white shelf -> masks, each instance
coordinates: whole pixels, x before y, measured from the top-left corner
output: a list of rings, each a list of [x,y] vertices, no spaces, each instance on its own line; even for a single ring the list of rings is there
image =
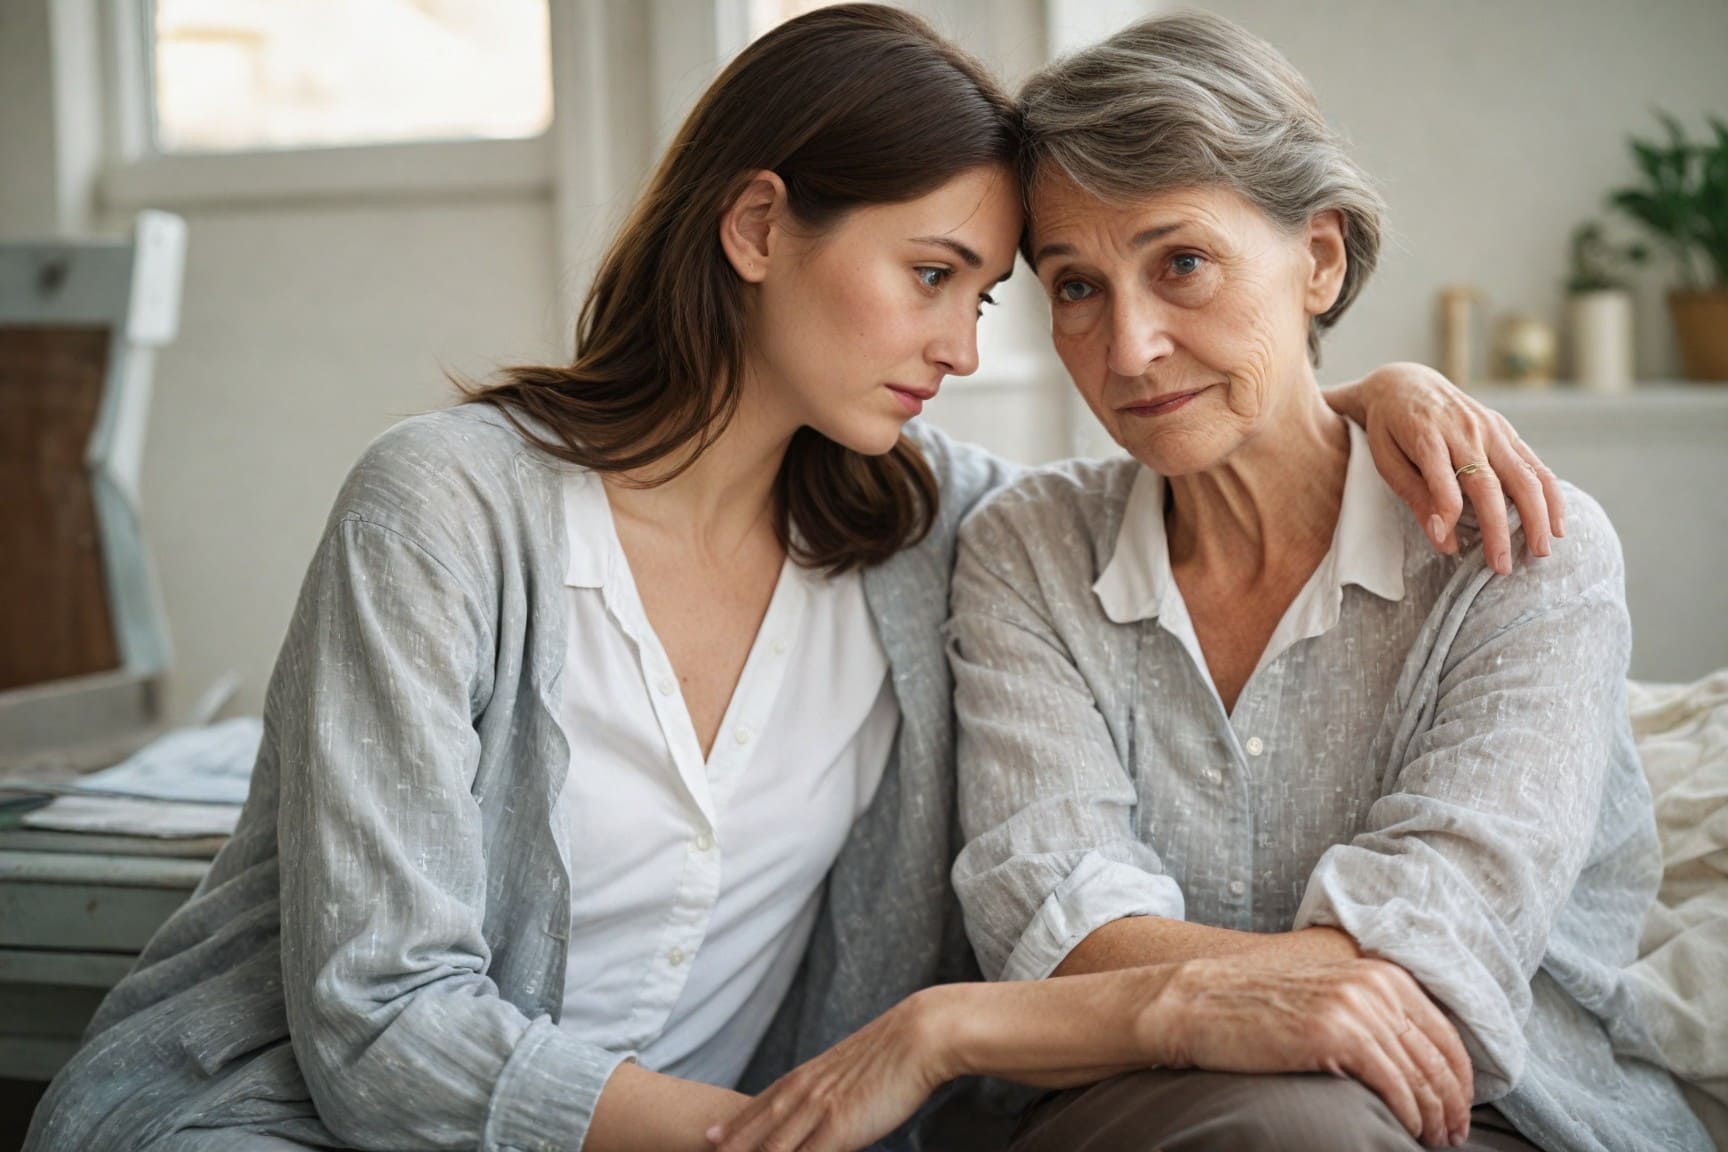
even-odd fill
[[[1529,437],[1532,431],[1601,429],[1607,421],[1641,436],[1659,430],[1668,434],[1728,437],[1728,384],[1651,382],[1624,393],[1599,393],[1561,385],[1546,389],[1488,388],[1471,389],[1471,395],[1508,417]]]

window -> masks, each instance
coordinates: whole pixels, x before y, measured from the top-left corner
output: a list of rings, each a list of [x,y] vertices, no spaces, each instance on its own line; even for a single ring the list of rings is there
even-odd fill
[[[552,94],[547,0],[198,0],[154,0],[151,13],[152,137],[158,154],[257,151],[403,142],[525,138],[540,135],[551,122]]]

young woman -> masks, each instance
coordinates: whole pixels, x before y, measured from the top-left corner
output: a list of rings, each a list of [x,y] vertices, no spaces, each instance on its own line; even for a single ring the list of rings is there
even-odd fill
[[[242,822],[201,886],[102,1005],[82,1049],[47,1092],[26,1145],[33,1150],[221,1147],[694,1149],[747,1102],[739,1093],[826,1049],[923,986],[970,972],[947,884],[955,796],[949,677],[941,640],[958,519],[1010,469],[911,420],[947,377],[977,368],[976,314],[1011,268],[1021,227],[1017,109],[982,68],[903,12],[859,4],[818,11],[767,34],[730,65],[693,111],[604,262],[583,309],[574,365],[516,370],[463,406],[403,422],[371,446],[345,483],[310,569],[267,695],[265,739]],[[1415,482],[1416,445],[1451,436],[1510,477],[1530,477],[1515,437],[1434,377],[1402,368],[1331,395],[1342,411],[1367,420],[1420,516],[1446,548],[1458,498],[1450,466],[1429,469],[1436,497]],[[1530,520],[1547,523],[1542,491],[1520,489]]]

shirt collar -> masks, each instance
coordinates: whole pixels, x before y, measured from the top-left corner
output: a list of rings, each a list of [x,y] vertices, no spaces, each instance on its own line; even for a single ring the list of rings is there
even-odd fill
[[[592,470],[572,468],[564,473],[562,487],[567,554],[564,583],[570,587],[600,588],[605,585],[611,571],[616,536],[603,484]]]
[[[1132,483],[1119,528],[1113,556],[1092,588],[1108,617],[1118,625],[1162,615],[1174,581],[1169,561],[1164,512],[1165,480],[1161,475],[1141,465]]]
[[[1315,575],[1315,582],[1337,594],[1326,598],[1335,604],[1345,585],[1354,584],[1383,599],[1397,601],[1404,597],[1404,530],[1402,508],[1375,468],[1365,432],[1351,422],[1349,456],[1340,513],[1332,544]],[[1133,481],[1111,559],[1092,588],[1107,616],[1115,623],[1128,623],[1174,613],[1187,617],[1170,568],[1164,513],[1166,482],[1162,476],[1142,466]]]
[[[1401,601],[1405,593],[1404,566],[1407,513],[1376,467],[1365,431],[1350,422],[1351,447],[1342,506],[1331,552],[1337,559],[1337,587],[1354,584],[1384,600]]]

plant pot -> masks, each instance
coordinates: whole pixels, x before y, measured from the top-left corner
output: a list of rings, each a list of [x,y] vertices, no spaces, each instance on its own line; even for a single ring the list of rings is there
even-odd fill
[[[1633,381],[1633,303],[1629,293],[1618,288],[1573,293],[1566,304],[1571,377],[1582,389],[1599,392],[1624,392],[1631,389]]]
[[[1669,294],[1669,305],[1674,321],[1687,378],[1693,381],[1728,382],[1728,288],[1698,291],[1674,291]]]

